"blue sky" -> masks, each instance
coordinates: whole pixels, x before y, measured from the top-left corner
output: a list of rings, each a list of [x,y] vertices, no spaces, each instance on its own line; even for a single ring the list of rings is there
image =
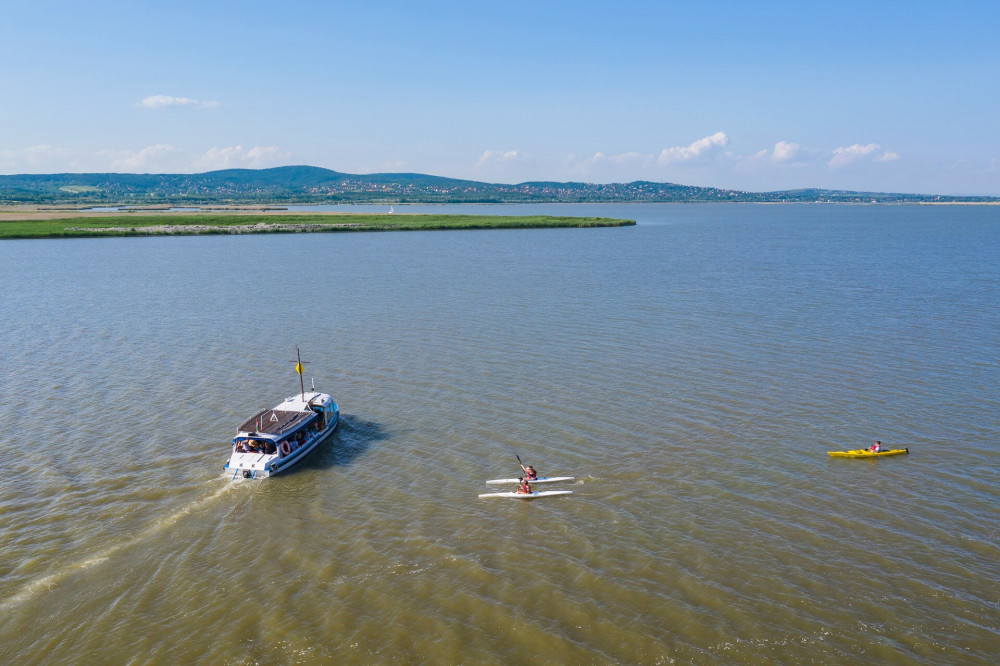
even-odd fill
[[[377,2],[90,1],[6,0],[0,5],[0,173],[111,171],[155,173],[308,164],[350,173],[413,172],[508,183],[536,180],[625,182],[637,179],[761,191],[805,187],[927,193],[1000,195],[1000,2],[631,2],[523,2],[485,3],[441,1]]]

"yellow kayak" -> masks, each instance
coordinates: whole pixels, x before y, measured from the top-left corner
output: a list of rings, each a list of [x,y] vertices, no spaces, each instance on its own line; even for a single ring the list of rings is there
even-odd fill
[[[828,452],[831,457],[863,458],[889,456],[904,454],[908,453],[908,448],[899,449],[883,450],[877,453],[866,449],[862,449],[846,451],[830,451]]]

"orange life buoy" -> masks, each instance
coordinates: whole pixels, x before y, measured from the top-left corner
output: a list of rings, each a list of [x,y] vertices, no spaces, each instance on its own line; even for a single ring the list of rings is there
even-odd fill
[[[281,443],[280,448],[282,455],[287,455],[291,452],[291,448],[287,440]]]

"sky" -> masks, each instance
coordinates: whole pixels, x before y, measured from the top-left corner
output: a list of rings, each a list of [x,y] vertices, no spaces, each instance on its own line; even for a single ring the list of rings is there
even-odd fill
[[[755,191],[807,188],[959,195],[1000,195],[1000,4],[997,0],[817,2],[722,1],[680,2],[507,0],[501,3],[441,0],[295,1],[4,0],[0,5],[0,173],[126,172],[181,173],[305,164],[351,173],[410,172],[502,183],[537,180],[605,183],[644,180]]]

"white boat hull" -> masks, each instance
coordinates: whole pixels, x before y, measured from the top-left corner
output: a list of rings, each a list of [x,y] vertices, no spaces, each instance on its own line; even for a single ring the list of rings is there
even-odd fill
[[[227,475],[231,473],[234,480],[240,477],[258,479],[267,478],[275,475],[292,467],[307,456],[325,439],[336,429],[338,422],[332,423],[332,426],[313,437],[300,447],[283,458],[280,454],[234,453],[225,467]]]
[[[479,498],[502,498],[525,499],[534,499],[542,497],[552,496],[573,494],[573,491],[565,490],[555,490],[553,491],[534,491],[530,493],[508,492],[502,492],[479,494]]]
[[[565,481],[574,480],[575,477],[569,476],[561,476],[557,477],[541,477],[534,479],[529,479],[529,484],[546,483]],[[522,480],[519,478],[509,478],[505,479],[496,479],[488,480],[484,483],[494,485],[513,483],[518,483]]]

